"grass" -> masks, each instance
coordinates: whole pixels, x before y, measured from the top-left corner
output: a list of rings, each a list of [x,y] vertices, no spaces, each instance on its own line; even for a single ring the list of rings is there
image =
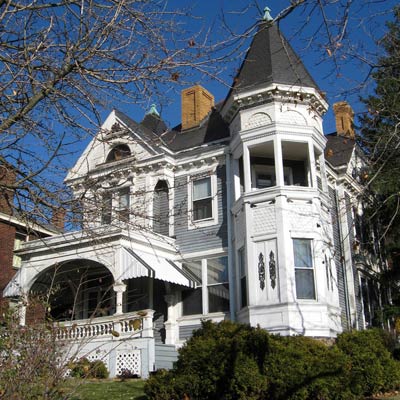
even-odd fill
[[[147,400],[143,390],[145,381],[141,380],[128,380],[124,381],[114,380],[89,380],[69,379],[64,389],[66,394],[73,393],[69,400]],[[393,396],[383,396],[375,399],[378,400],[400,400],[400,394]]]
[[[147,398],[144,394],[144,380],[128,380],[124,381],[112,380],[87,380],[69,379],[64,389],[66,394],[72,393],[71,400],[146,400]]]

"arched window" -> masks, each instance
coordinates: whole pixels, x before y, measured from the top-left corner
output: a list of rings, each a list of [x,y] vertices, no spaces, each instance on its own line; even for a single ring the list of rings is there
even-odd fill
[[[169,191],[167,182],[164,180],[159,180],[156,185],[154,190],[153,205],[153,228],[154,232],[167,236],[169,235]]]
[[[128,157],[132,154],[131,153],[129,146],[125,144],[122,144],[115,146],[110,152],[107,157],[106,161],[107,163],[120,160]]]

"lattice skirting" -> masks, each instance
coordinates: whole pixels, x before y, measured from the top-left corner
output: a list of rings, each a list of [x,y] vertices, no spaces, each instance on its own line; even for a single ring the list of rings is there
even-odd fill
[[[139,350],[129,351],[117,350],[116,359],[116,375],[121,375],[125,369],[125,371],[130,371],[131,374],[135,374],[141,376],[141,355]]]

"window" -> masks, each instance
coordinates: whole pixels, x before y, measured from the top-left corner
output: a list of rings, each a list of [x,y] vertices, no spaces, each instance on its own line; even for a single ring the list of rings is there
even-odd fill
[[[130,204],[130,189],[131,188],[128,187],[124,188],[119,191],[118,210],[118,219],[123,222],[129,222]]]
[[[182,291],[182,315],[186,316],[189,315],[203,314],[202,305],[202,286],[201,284],[195,289],[191,289]],[[198,282],[202,282],[202,272],[201,261],[196,261],[192,262],[183,264],[183,269],[190,275]]]
[[[107,157],[106,162],[107,163],[121,160],[130,156],[131,156],[131,152],[129,146],[125,144],[122,144],[115,146],[110,152]]]
[[[246,273],[245,252],[245,247],[242,247],[238,252],[238,264],[240,283],[240,304],[241,308],[246,307],[247,305],[247,282]]]
[[[212,204],[212,196],[211,181],[211,177],[204,178],[193,181],[192,206],[193,213],[192,216],[193,221],[200,221],[205,219],[209,219],[213,217]]]
[[[209,306],[209,313],[228,311],[229,309],[229,295],[228,272],[228,258],[226,257],[221,257],[207,260],[207,282]]]
[[[200,282],[196,289],[191,289],[182,291],[182,313],[184,316],[200,314],[204,314],[229,311],[229,294],[228,271],[228,258],[226,256],[209,259],[207,259],[207,263],[202,265],[201,260],[183,264],[183,269],[198,282]],[[203,309],[203,295],[208,299],[208,309]],[[206,281],[202,280],[202,276],[203,268],[207,268],[206,278],[204,269],[204,276]]]
[[[107,224],[111,224],[112,218],[112,194],[110,193],[105,193],[102,198],[101,211],[101,224],[103,225]]]
[[[314,274],[312,256],[312,241],[308,239],[293,239],[294,259],[296,289],[297,299],[315,299],[315,295]]]

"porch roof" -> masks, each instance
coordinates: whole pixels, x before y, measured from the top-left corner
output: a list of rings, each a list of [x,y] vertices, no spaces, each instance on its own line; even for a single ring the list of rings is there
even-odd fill
[[[125,247],[123,248],[125,255],[128,259],[123,263],[124,267],[121,276],[121,280],[124,280],[132,278],[144,277],[148,277],[188,287],[195,287],[196,282],[172,261],[156,254],[151,254]]]

